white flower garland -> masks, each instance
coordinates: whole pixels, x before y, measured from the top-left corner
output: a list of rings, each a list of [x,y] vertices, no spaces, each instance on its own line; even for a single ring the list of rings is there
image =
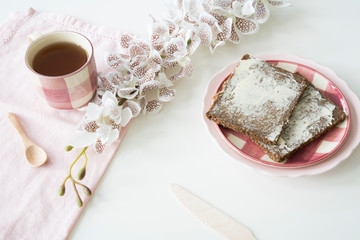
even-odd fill
[[[190,64],[190,57],[200,45],[208,46],[211,52],[228,40],[234,43],[239,43],[242,35],[253,34],[259,29],[259,25],[267,21],[270,15],[270,6],[283,7],[290,5],[280,0],[176,0],[167,2],[167,9],[161,22],[153,17],[148,39],[140,39],[128,34],[123,34],[120,38],[121,53],[108,53],[105,57],[106,63],[115,70],[106,74],[99,73],[99,84],[95,96],[86,108],[86,113],[77,131],[70,140],[70,145],[64,149],[69,152],[75,147],[83,149],[70,166],[69,173],[60,187],[59,196],[65,195],[65,183],[70,180],[76,194],[78,206],[82,207],[83,203],[77,188],[83,188],[85,196],[91,196],[91,190],[86,186],[77,180],[82,180],[86,174],[87,156],[86,151],[89,146],[94,146],[97,153],[101,154],[106,147],[118,139],[121,128],[127,125],[131,118],[135,118],[142,112],[146,114],[155,114],[160,111],[164,102],[171,101],[175,96],[174,85],[180,78],[192,76],[192,68]],[[83,156],[86,162],[78,172],[76,181],[72,174],[73,165]]]
[[[86,109],[86,114],[78,130],[71,139],[70,144],[75,147],[86,147],[94,144],[97,153],[102,153],[106,147],[119,138],[120,128],[125,126],[131,118],[137,117],[142,110],[144,114],[155,114],[159,112],[164,102],[171,101],[175,96],[176,91],[172,88],[175,82],[184,77],[190,77],[192,73],[192,68],[190,64],[190,57],[200,45],[209,46],[211,52],[228,40],[234,43],[239,43],[242,35],[257,33],[260,24],[266,22],[270,15],[270,6],[283,7],[290,5],[281,0],[178,0],[167,2],[167,9],[161,22],[153,17],[148,39],[139,39],[129,34],[124,34],[120,38],[121,53],[110,53],[105,57],[106,63],[115,70],[107,74],[99,73],[100,83],[95,96]]]

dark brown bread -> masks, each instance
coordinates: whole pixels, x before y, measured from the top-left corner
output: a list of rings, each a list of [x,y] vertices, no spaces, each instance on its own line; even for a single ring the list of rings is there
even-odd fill
[[[286,123],[290,117],[294,108],[307,85],[305,78],[297,73],[292,73],[255,58],[245,55],[239,63],[237,67],[224,83],[221,90],[214,97],[214,101],[210,109],[206,114],[207,118],[223,126],[248,135],[253,139],[270,144],[276,143]]]

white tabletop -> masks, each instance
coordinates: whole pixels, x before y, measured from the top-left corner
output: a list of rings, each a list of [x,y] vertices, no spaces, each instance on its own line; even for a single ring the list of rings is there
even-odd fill
[[[138,117],[131,126],[108,170],[71,234],[70,239],[165,239],[224,239],[194,218],[182,207],[172,194],[169,187],[174,182],[186,188],[247,226],[251,229],[259,240],[299,239],[360,239],[359,217],[360,213],[360,166],[359,162],[360,152],[359,146],[350,157],[335,169],[319,175],[295,178],[269,176],[247,167],[222,151],[208,133],[201,113],[204,93],[209,81],[214,74],[246,53],[253,54],[288,53],[315,61],[334,70],[340,78],[344,79],[356,95],[360,97],[359,66],[360,46],[359,42],[360,2],[348,0],[341,1],[329,0],[309,1],[288,1],[294,4],[286,9],[273,9],[270,20],[262,25],[258,34],[245,36],[239,46],[229,43],[217,49],[213,55],[203,46],[191,57],[194,70],[193,78],[184,79],[176,84],[177,95],[175,100],[166,104],[158,115]],[[160,18],[165,0],[146,1],[84,0],[75,1],[71,0],[53,1],[33,0],[31,4],[24,0],[11,0],[0,7],[0,21],[4,21],[12,11],[22,11],[31,6],[37,10],[68,14],[92,24],[101,25],[146,36],[150,14]]]

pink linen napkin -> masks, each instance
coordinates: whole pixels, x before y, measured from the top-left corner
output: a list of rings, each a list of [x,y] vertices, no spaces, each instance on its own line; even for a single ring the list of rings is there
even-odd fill
[[[94,46],[95,56],[98,71],[107,72],[107,68],[103,57],[106,51],[117,51],[117,38],[120,33],[104,28],[83,23],[69,16],[40,12],[30,9],[25,12],[12,14],[9,19],[0,26],[0,79],[1,83],[0,92],[0,200],[0,239],[66,239],[83,210],[76,205],[76,198],[69,180],[66,185],[66,194],[62,198],[57,194],[63,179],[67,176],[69,166],[78,154],[80,150],[65,152],[63,147],[68,145],[68,141],[85,113],[75,110],[58,110],[50,107],[38,97],[31,80],[28,76],[27,70],[24,60],[24,55],[28,45],[27,36],[34,32],[46,33],[58,30],[69,30],[79,32],[89,38]],[[7,120],[7,112],[12,112],[17,115],[25,131],[33,141],[44,148],[48,154],[48,161],[44,166],[37,168],[31,167],[26,161],[22,143],[20,138]],[[83,181],[89,187],[94,190],[108,167],[119,145],[120,140],[107,148],[103,155],[97,155],[92,148],[87,151],[89,159],[86,176]],[[88,199],[83,193],[82,189],[78,189],[86,206]],[[122,139],[126,131],[126,127],[121,133],[120,139]],[[84,162],[80,161],[79,168],[74,168],[79,170]]]

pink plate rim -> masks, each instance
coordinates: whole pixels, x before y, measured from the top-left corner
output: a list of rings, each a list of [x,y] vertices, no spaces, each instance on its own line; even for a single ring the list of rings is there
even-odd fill
[[[305,67],[309,68],[322,75],[332,84],[336,86],[342,97],[347,96],[345,105],[348,109],[348,121],[345,132],[340,142],[334,150],[326,154],[326,156],[317,162],[301,166],[294,166],[290,167],[278,166],[275,164],[282,165],[277,163],[274,164],[252,157],[241,151],[230,143],[228,139],[224,136],[218,125],[208,120],[205,115],[212,102],[211,100],[213,96],[218,89],[219,85],[235,67],[237,61],[225,67],[212,78],[207,88],[203,104],[203,117],[209,132],[223,150],[249,167],[255,168],[265,173],[272,175],[290,176],[292,177],[317,174],[330,170],[347,158],[360,142],[359,134],[355,134],[360,131],[353,125],[359,125],[359,112],[354,112],[354,103],[360,103],[359,99],[349,88],[344,81],[339,78],[331,69],[321,66],[310,60],[306,60],[293,55],[283,54],[271,54],[267,55],[259,55],[255,57],[268,61],[287,62],[293,64],[301,65]],[[355,131],[347,131],[351,127]],[[349,122],[350,114],[353,119]]]

